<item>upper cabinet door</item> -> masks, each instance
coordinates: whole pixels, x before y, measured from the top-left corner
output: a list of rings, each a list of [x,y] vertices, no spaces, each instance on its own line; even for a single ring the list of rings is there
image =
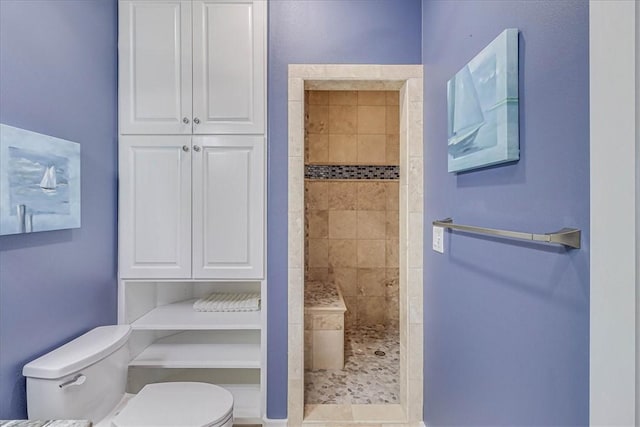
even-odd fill
[[[128,1],[120,1],[119,14],[119,62],[120,134],[190,134],[192,130],[192,70],[191,65],[192,43],[191,23],[192,17],[192,5],[190,0],[140,0]]]
[[[119,160],[119,269],[121,278],[191,278],[191,136],[176,136],[146,135],[144,136],[124,136],[120,137]]]
[[[193,211],[192,215],[193,239],[193,278],[242,279],[259,279],[263,277],[264,249],[264,136],[228,135],[224,136],[193,136]]]
[[[193,98],[194,120],[193,132],[199,134],[264,134],[265,70],[265,2],[246,0],[193,0],[193,74],[194,90]]]

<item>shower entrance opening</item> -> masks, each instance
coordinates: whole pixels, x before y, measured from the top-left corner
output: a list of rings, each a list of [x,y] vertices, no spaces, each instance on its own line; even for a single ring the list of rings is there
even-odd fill
[[[291,426],[319,423],[340,423],[383,422],[408,425],[422,420],[423,379],[422,374],[422,240],[423,230],[422,111],[422,66],[338,65],[289,65],[289,260],[288,283],[289,296],[288,421]]]

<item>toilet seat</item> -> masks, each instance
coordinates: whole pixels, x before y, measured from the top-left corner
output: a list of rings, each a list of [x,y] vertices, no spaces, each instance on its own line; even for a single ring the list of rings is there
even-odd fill
[[[112,427],[163,427],[215,427],[229,425],[233,415],[233,397],[230,392],[218,386],[206,383],[188,382],[170,382],[166,383],[147,384],[112,421]]]

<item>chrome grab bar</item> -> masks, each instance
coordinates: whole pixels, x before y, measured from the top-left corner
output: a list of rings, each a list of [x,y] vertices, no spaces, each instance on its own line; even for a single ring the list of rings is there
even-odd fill
[[[573,228],[564,228],[558,231],[550,233],[540,234],[495,229],[466,225],[454,224],[451,218],[433,221],[432,225],[450,229],[502,237],[525,240],[534,241],[551,244],[559,244],[571,248],[580,249],[581,230]]]

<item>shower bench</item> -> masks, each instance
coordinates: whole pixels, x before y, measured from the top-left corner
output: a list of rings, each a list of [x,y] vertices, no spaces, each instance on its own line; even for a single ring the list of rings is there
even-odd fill
[[[346,307],[342,294],[335,284],[322,282],[306,282],[304,292],[304,352],[305,358],[304,363],[305,369],[315,370],[320,369],[344,369],[344,318]]]

